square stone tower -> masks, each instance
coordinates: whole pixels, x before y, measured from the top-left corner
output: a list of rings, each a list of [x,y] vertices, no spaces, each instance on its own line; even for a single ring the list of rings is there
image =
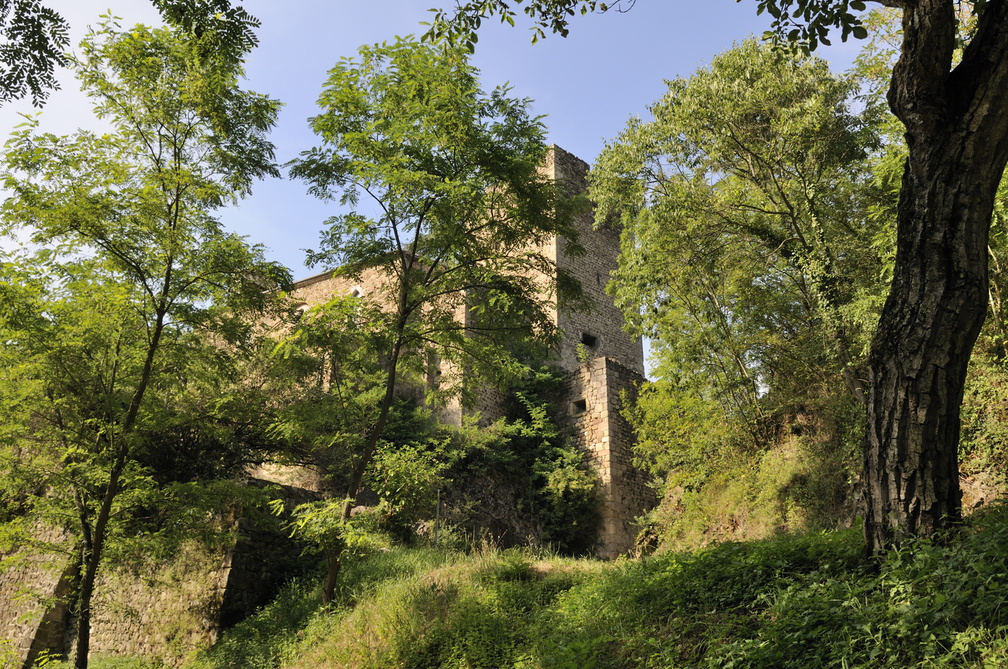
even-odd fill
[[[580,282],[583,293],[591,305],[590,310],[578,311],[562,302],[556,305],[556,324],[564,333],[556,362],[565,370],[577,370],[583,359],[610,358],[643,376],[644,372],[643,348],[641,340],[630,336],[623,329],[624,317],[605,290],[612,273],[616,270],[620,244],[620,231],[608,226],[595,228],[593,212],[585,210],[573,221],[584,255],[570,253],[570,243],[563,239],[554,239],[545,249],[547,256],[556,263],[557,267],[570,273]],[[586,178],[589,167],[587,163],[558,147],[552,146],[547,156],[543,170],[549,177],[566,186],[571,193],[583,193],[587,187]]]
[[[565,396],[554,398],[559,407],[558,423],[565,435],[588,455],[599,477],[602,506],[597,552],[600,557],[613,558],[632,550],[638,529],[635,519],[654,506],[656,500],[644,474],[633,465],[634,432],[622,413],[624,401],[635,401],[638,387],[645,379],[642,341],[625,333],[623,314],[605,290],[617,266],[620,243],[620,230],[609,226],[595,227],[593,211],[588,210],[578,215],[573,224],[583,253],[574,253],[570,241],[554,237],[541,250],[558,268],[571,274],[579,282],[590,309],[580,309],[555,298],[551,310],[563,337],[552,361],[565,376]],[[586,192],[588,164],[554,144],[547,155],[542,169],[546,175],[564,186],[571,195]],[[503,399],[497,391],[489,390],[474,407],[487,423],[500,416]]]
[[[555,362],[565,373],[567,397],[557,399],[561,405],[560,423],[569,438],[587,453],[600,479],[602,506],[597,551],[601,557],[612,558],[632,550],[638,529],[635,519],[654,505],[655,499],[644,474],[633,465],[634,432],[622,414],[624,400],[635,402],[638,385],[644,381],[644,362],[642,341],[625,333],[623,315],[605,289],[617,265],[620,243],[620,231],[606,226],[595,228],[592,211],[585,211],[574,221],[584,255],[569,252],[569,242],[556,238],[547,251],[558,267],[571,273],[579,282],[591,306],[590,310],[576,310],[560,301],[556,306],[557,324],[563,334]],[[553,145],[544,165],[545,173],[575,193],[586,191],[587,163]]]

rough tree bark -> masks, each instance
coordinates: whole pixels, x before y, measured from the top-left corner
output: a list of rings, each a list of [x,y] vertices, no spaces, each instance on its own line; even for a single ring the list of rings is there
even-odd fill
[[[957,521],[961,517],[958,466],[960,407],[968,361],[985,316],[988,292],[987,243],[996,190],[1008,159],[1008,1],[992,0],[980,16],[978,28],[959,65],[953,68],[956,22],[953,0],[903,0],[884,3],[903,7],[903,44],[889,93],[889,105],[905,125],[909,152],[898,206],[897,251],[893,282],[871,349],[864,483],[866,510],[864,527],[868,551],[876,554],[905,535],[927,535],[937,528]]]

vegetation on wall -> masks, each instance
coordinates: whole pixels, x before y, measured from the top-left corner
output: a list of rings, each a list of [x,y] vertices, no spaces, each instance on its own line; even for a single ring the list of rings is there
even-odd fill
[[[484,537],[499,546],[527,545],[551,548],[563,555],[589,555],[597,538],[600,500],[597,475],[587,461],[587,455],[575,448],[558,428],[557,415],[564,408],[557,405],[563,380],[555,371],[543,368],[509,390],[510,401],[502,418],[482,428],[472,420],[457,432],[446,454],[450,464],[445,475],[454,482],[446,491],[446,520],[473,538]]]
[[[405,398],[394,403],[386,429],[364,483],[362,498],[373,506],[356,508],[345,530],[368,546],[374,542],[366,537],[375,532],[388,534],[393,540],[410,545],[434,544],[463,550],[482,543],[495,546],[547,546],[563,555],[590,555],[597,535],[599,512],[598,481],[584,454],[572,446],[554,422],[558,407],[551,401],[561,381],[554,372],[544,368],[516,387],[505,416],[490,423],[480,423],[477,416],[467,417],[463,426],[457,427],[439,422],[434,411]],[[297,513],[297,533],[313,533],[322,546],[332,538],[332,500],[304,505]]]

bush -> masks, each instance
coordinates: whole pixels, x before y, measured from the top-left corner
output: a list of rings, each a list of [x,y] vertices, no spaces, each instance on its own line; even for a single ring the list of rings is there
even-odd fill
[[[1005,482],[1005,474],[1008,470],[1008,368],[1005,361],[977,351],[971,358],[962,405],[962,429],[960,443],[960,458],[963,470],[967,472],[985,471],[994,474],[1003,486]]]
[[[589,555],[594,548],[600,515],[597,476],[583,453],[573,446],[560,434],[553,416],[551,398],[560,397],[561,378],[545,368],[532,375],[521,388],[515,389],[502,419],[484,428],[470,422],[457,430],[453,439],[443,445],[441,457],[448,465],[444,475],[452,481],[444,495],[447,521],[474,536],[484,535],[502,547],[524,546],[549,547],[564,555]]]

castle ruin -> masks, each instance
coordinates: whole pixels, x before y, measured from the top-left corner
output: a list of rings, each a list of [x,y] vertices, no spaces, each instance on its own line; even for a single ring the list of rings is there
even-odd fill
[[[544,255],[579,281],[585,298],[592,304],[590,310],[577,310],[552,296],[549,310],[563,335],[554,357],[549,361],[561,370],[565,379],[566,396],[552,399],[561,407],[559,423],[566,436],[587,454],[600,480],[602,506],[597,555],[611,559],[632,550],[637,532],[635,519],[654,504],[653,495],[643,474],[632,464],[633,431],[622,414],[623,396],[634,399],[637,387],[644,379],[643,342],[623,331],[624,317],[604,289],[617,265],[619,231],[610,227],[594,228],[592,211],[581,212],[574,222],[584,254],[569,253],[567,240],[554,237],[541,248]],[[291,297],[306,308],[326,301],[337,295],[381,294],[381,275],[371,273],[352,279],[331,271],[296,282]],[[565,185],[574,193],[585,191],[588,164],[554,145],[548,153],[543,169],[547,176]],[[470,410],[479,412],[486,423],[501,414],[502,398],[499,392],[488,388]],[[459,424],[463,410],[457,403],[445,408],[446,421]],[[447,375],[457,370],[437,370]]]
[[[596,554],[611,559],[632,550],[637,530],[634,519],[655,503],[644,477],[632,464],[633,433],[621,413],[623,398],[633,398],[644,372],[642,344],[622,331],[623,317],[604,290],[617,261],[620,234],[611,228],[594,229],[591,212],[583,212],[575,223],[585,255],[568,254],[566,240],[553,238],[542,251],[577,278],[594,308],[584,313],[554,300],[551,311],[564,335],[552,362],[563,371],[565,396],[554,398],[560,414],[558,423],[568,438],[587,454],[599,478],[602,504]],[[139,579],[127,568],[103,570],[95,600],[91,649],[97,654],[155,654],[177,666],[192,649],[212,644],[222,628],[262,603],[275,588],[264,588],[265,581],[280,583],[298,554],[282,531],[244,527],[235,542],[217,551],[187,543],[172,562],[159,568],[151,578]],[[29,666],[42,651],[65,653],[72,649],[72,620],[65,600],[74,577],[73,547],[68,544],[62,551],[36,555],[0,572],[0,641],[0,651],[11,652],[17,663]],[[306,306],[322,303],[336,295],[361,294],[381,288],[381,276],[366,272],[355,281],[329,272],[296,283],[292,296]],[[548,176],[583,191],[588,165],[558,148],[552,149],[543,168]],[[501,395],[487,391],[477,408],[491,415],[500,408]],[[293,501],[306,490],[284,488]],[[69,537],[47,537],[57,544]]]

